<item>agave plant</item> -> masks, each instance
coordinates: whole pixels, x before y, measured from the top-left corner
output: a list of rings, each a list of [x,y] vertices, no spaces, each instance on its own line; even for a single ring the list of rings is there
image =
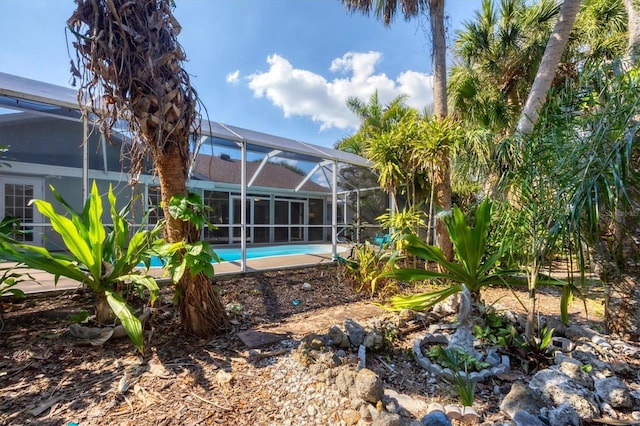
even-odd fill
[[[390,299],[388,309],[393,310],[409,309],[424,310],[462,290],[464,284],[471,293],[474,301],[479,300],[479,292],[482,287],[493,284],[512,282],[513,270],[495,270],[497,262],[501,257],[504,249],[500,247],[495,253],[486,254],[491,215],[491,202],[486,198],[478,207],[476,213],[476,222],[473,228],[467,224],[463,213],[457,206],[453,206],[452,215],[444,219],[454,248],[455,256],[454,261],[448,261],[441,249],[436,246],[426,244],[415,235],[403,235],[406,244],[403,248],[418,258],[430,262],[435,262],[439,268],[439,271],[414,268],[398,268],[384,275],[404,281],[438,280],[451,284],[446,288],[436,291],[407,296],[396,296]]]
[[[6,260],[19,262],[29,267],[47,272],[54,275],[56,283],[60,277],[66,277],[77,281],[87,286],[96,296],[96,319],[101,323],[109,320],[113,314],[120,320],[130,338],[142,353],[143,348],[142,325],[119,291],[123,283],[130,283],[142,290],[147,289],[152,304],[155,300],[159,290],[156,280],[138,267],[140,263],[149,264],[151,246],[162,231],[162,225],[158,224],[151,230],[139,229],[132,233],[132,226],[126,219],[130,209],[131,201],[120,212],[116,208],[116,198],[110,185],[108,195],[112,225],[108,232],[102,221],[103,204],[95,182],[93,182],[91,193],[81,212],[76,212],[51,185],[50,189],[54,196],[66,210],[70,217],[56,212],[52,204],[43,200],[35,200],[34,203],[39,212],[50,220],[53,230],[60,235],[69,253],[51,253],[46,248],[4,239],[0,242]]]

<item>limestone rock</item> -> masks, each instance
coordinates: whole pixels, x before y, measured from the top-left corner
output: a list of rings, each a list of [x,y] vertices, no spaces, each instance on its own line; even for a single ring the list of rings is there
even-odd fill
[[[500,410],[507,414],[512,420],[518,411],[524,411],[537,416],[546,405],[538,393],[521,383],[514,382],[508,394],[505,396],[500,404]]]
[[[372,423],[372,426],[400,426],[400,416],[397,414],[381,411]]]
[[[549,421],[550,425],[555,426],[580,426],[580,419],[578,415],[574,409],[570,405],[566,404],[562,404],[555,408],[548,410],[547,416]]]
[[[544,422],[534,415],[522,410],[521,410],[514,414],[516,415],[512,418],[517,426],[546,426]]]
[[[350,397],[353,390],[355,388],[356,372],[346,367],[345,368],[341,368],[339,372],[336,377],[335,382],[336,387],[341,395],[345,396]]]
[[[328,336],[331,340],[335,346],[346,348],[350,346],[349,338],[345,332],[338,326],[334,325],[329,329]]]
[[[540,371],[533,376],[529,384],[530,388],[541,393],[545,397],[549,399],[556,405],[560,405],[566,403],[576,410],[579,416],[583,418],[591,418],[600,416],[600,411],[594,399],[592,392],[571,379],[566,375],[559,371],[550,369],[546,369]]]
[[[588,389],[593,389],[593,380],[580,366],[575,363],[571,362],[563,362],[559,365],[558,370],[580,385]]]
[[[414,398],[409,395],[399,393],[391,389],[384,389],[384,393],[385,399],[393,400],[397,403],[400,408],[408,412],[413,416],[417,418],[423,413],[429,411],[429,407],[427,403],[422,400]]]
[[[351,409],[347,409],[342,412],[342,419],[344,422],[346,426],[353,426],[357,424],[360,419],[360,414],[357,410]]]
[[[375,404],[382,399],[384,392],[382,382],[376,373],[366,368],[363,368],[357,372],[355,379],[355,389],[358,396],[368,402]]]
[[[607,378],[595,380],[595,389],[596,393],[602,400],[610,405],[614,408],[631,408],[633,404],[629,389],[625,383],[619,378],[614,376]]]
[[[346,319],[344,323],[345,328],[351,345],[357,347],[361,345],[364,341],[365,331],[364,327],[355,321],[351,319]]]
[[[362,344],[368,349],[375,350],[380,350],[383,346],[383,336],[377,330],[373,330],[368,333],[365,336]]]

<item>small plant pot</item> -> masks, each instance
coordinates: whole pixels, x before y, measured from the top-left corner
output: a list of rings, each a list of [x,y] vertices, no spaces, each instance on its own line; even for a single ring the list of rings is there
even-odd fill
[[[480,417],[477,412],[473,408],[469,406],[466,406],[461,408],[461,418],[460,420],[466,424],[478,424],[480,419]]]

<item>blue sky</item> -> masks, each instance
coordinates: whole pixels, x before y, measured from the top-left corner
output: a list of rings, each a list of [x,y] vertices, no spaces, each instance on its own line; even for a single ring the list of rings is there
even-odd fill
[[[367,99],[377,89],[383,103],[402,93],[407,94],[409,105],[422,109],[432,100],[429,32],[427,20],[405,22],[400,15],[387,29],[376,18],[348,13],[339,0],[176,0],[175,14],[183,28],[179,40],[187,55],[186,69],[192,76],[192,82],[206,107],[211,120],[324,146],[331,146],[340,139],[353,133],[359,123],[344,103],[351,96]],[[70,87],[69,54],[64,25],[76,6],[73,0],[0,0],[0,71],[64,86]],[[455,29],[460,27],[462,21],[471,19],[482,0],[446,0],[446,12],[450,18],[449,41],[453,40]]]

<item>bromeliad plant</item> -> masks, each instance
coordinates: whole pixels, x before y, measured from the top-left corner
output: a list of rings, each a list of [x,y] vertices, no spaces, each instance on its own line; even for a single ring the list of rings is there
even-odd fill
[[[157,224],[152,230],[139,229],[134,232],[132,226],[127,220],[132,201],[119,211],[116,207],[116,198],[110,185],[108,195],[112,227],[108,229],[102,222],[103,204],[95,182],[93,182],[90,195],[81,212],[75,211],[51,185],[51,192],[64,208],[69,216],[56,212],[52,204],[43,200],[35,200],[34,203],[39,212],[50,220],[53,230],[58,233],[69,253],[51,253],[46,248],[7,240],[0,241],[7,260],[23,263],[29,267],[47,272],[54,275],[56,283],[61,276],[75,280],[87,286],[96,296],[96,320],[101,323],[109,321],[113,314],[120,320],[128,335],[140,351],[143,351],[142,325],[120,292],[122,285],[128,282],[137,288],[142,295],[145,288],[149,293],[150,303],[154,302],[159,290],[155,279],[139,269],[139,263],[149,266],[152,243],[157,240],[162,230],[162,223]]]
[[[453,245],[456,258],[455,261],[448,261],[439,247],[426,244],[414,235],[407,235],[403,237],[406,243],[405,249],[418,258],[430,262],[435,262],[441,271],[411,268],[399,268],[383,275],[406,281],[440,280],[451,285],[441,290],[406,296],[396,296],[389,300],[390,306],[385,307],[390,310],[400,310],[405,309],[424,310],[462,290],[462,284],[470,291],[475,302],[479,301],[479,291],[483,286],[511,282],[511,277],[516,270],[496,270],[496,265],[502,254],[503,248],[498,249],[495,253],[487,254],[487,243],[491,218],[491,202],[486,198],[478,207],[476,213],[476,222],[473,228],[467,224],[463,213],[457,206],[453,207],[452,215],[444,219]]]

